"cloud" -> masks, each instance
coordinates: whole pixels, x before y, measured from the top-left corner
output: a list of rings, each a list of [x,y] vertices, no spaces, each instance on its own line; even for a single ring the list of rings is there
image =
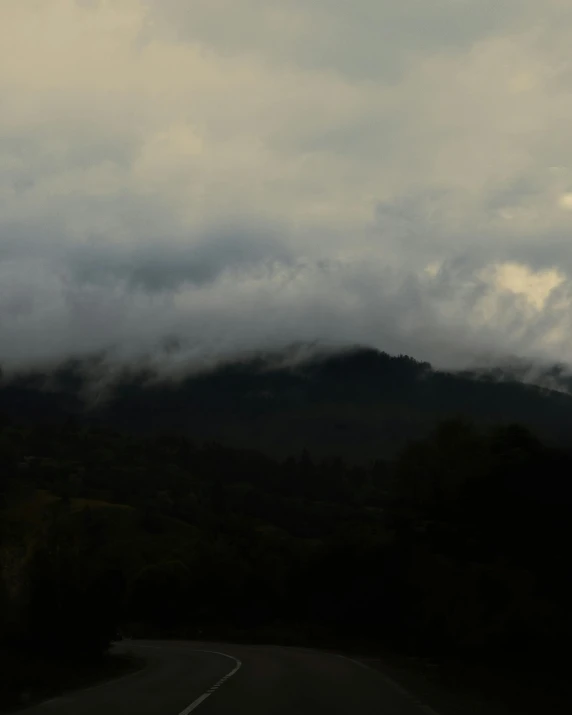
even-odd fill
[[[572,74],[569,61],[572,11],[564,1],[500,0],[377,1],[179,0],[4,0],[0,7],[0,361],[8,365],[29,364],[107,348],[128,359],[160,348],[169,335],[180,339],[177,361],[304,340],[369,343],[390,351],[405,351],[443,366],[467,364],[489,354],[572,361],[570,346],[572,158],[568,119],[572,111]]]
[[[478,4],[455,0],[442,0],[429,4],[421,0],[396,3],[391,0],[361,0],[350,4],[342,0],[294,0],[286,6],[279,0],[197,0],[191,10],[185,0],[148,0],[152,20],[170,40],[203,43],[228,56],[251,54],[262,56],[279,64],[295,65],[307,70],[322,70],[341,74],[352,80],[398,80],[417,58],[433,52],[462,50],[476,40],[510,26],[518,6],[513,0],[499,2],[484,0]]]

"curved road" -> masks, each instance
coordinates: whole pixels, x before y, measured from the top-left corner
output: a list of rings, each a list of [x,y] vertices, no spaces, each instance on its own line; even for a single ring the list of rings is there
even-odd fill
[[[26,710],[27,715],[124,715],[131,713],[139,715],[224,715],[315,715],[323,713],[330,715],[438,715],[429,708],[419,703],[380,673],[359,662],[338,655],[293,648],[156,641],[130,641],[117,646],[117,650],[129,650],[145,657],[149,664],[139,672],[81,691],[77,691]]]

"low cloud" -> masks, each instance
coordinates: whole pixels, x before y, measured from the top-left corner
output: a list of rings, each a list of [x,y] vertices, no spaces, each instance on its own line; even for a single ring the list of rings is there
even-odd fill
[[[572,77],[568,59],[572,28],[570,7],[561,1],[499,0],[477,4],[454,0],[429,4],[420,0],[328,2],[127,0],[119,4],[103,0],[5,0],[0,9],[0,361],[6,366],[30,365],[105,350],[123,360],[153,354],[168,362],[213,359],[239,351],[272,348],[298,341],[367,343],[392,352],[406,352],[443,366],[461,366],[508,355],[572,363],[569,343],[571,306],[572,151],[567,118],[572,114]]]

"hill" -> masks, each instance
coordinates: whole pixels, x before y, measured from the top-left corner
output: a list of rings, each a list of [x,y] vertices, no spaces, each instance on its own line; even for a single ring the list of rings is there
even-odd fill
[[[506,424],[518,421],[531,429],[550,445],[567,443],[572,422],[572,398],[568,393],[522,382],[527,371],[492,369],[469,372],[443,372],[407,356],[394,357],[371,348],[358,348],[292,361],[288,352],[244,357],[203,371],[168,377],[149,368],[112,370],[104,361],[70,361],[50,371],[36,371],[5,377],[0,384],[0,413],[12,418],[53,422],[72,419],[138,432],[176,431],[200,440],[217,440],[233,446],[259,449],[273,456],[283,457],[306,450],[319,457],[339,455],[358,463],[394,455],[412,439],[425,438],[440,421],[461,414],[481,424]]]
[[[567,694],[568,665],[561,657],[572,634],[569,604],[572,593],[570,570],[566,568],[571,533],[572,457],[570,450],[548,447],[519,425],[478,428],[463,419],[441,424],[428,439],[412,442],[395,458],[360,467],[335,458],[315,460],[307,452],[281,461],[255,451],[197,443],[175,432],[149,435],[69,420],[55,424],[20,420],[0,424],[0,651],[13,663],[12,653],[90,666],[103,654],[119,625],[134,634],[267,641],[375,651],[381,647],[411,655],[502,669],[507,662],[522,670],[519,679],[553,689],[546,679],[564,671],[558,681]],[[518,707],[513,712],[539,712]]]

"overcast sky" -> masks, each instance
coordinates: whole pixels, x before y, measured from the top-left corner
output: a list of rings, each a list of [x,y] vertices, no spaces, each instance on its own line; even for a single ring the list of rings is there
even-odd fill
[[[566,0],[0,0],[0,360],[5,366],[26,365],[106,349],[123,358],[162,351],[177,337],[182,351],[165,359],[197,359],[298,341],[359,342],[452,366],[503,354],[572,362],[572,54],[572,2]]]

